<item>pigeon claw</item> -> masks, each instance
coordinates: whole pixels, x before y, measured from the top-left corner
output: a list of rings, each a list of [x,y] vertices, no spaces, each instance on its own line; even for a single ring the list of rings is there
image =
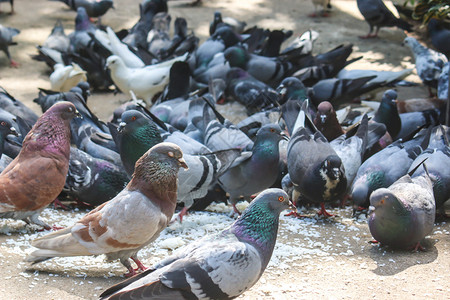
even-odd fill
[[[11,60],[10,63],[10,67],[13,68],[17,68],[21,65],[19,63],[13,60]]]
[[[335,216],[335,215],[328,213],[325,208],[324,203],[321,203],[321,208],[317,213],[319,216],[322,215],[325,217],[330,217]]]
[[[295,211],[292,211],[284,215],[287,216],[293,216],[297,218],[303,218],[307,216],[303,215],[302,215]]]

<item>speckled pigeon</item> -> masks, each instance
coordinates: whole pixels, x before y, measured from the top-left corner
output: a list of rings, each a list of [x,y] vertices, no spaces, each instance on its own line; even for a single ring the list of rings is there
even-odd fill
[[[241,217],[228,228],[219,233],[207,236],[180,249],[145,272],[116,285],[108,289],[100,295],[100,299],[122,299],[126,298],[143,299],[199,299],[203,298],[214,299],[231,299],[237,297],[253,286],[262,275],[272,255],[276,240],[279,220],[279,214],[290,206],[287,194],[279,189],[269,189],[259,194],[244,212]]]

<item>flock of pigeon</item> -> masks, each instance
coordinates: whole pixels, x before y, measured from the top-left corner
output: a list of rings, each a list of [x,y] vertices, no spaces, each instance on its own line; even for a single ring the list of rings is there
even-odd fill
[[[396,72],[344,69],[361,57],[349,59],[353,45],[345,44],[318,55],[312,55],[313,44],[319,34],[311,29],[282,47],[293,32],[252,27],[216,12],[210,27],[210,37],[201,44],[194,34],[188,32],[186,19],[178,18],[174,21],[174,35],[169,34],[171,21],[166,0],[144,0],[140,6],[141,18],[131,29],[115,32],[112,28],[92,23],[91,18],[99,17],[113,6],[113,1],[65,0],[77,13],[74,32],[67,37],[59,21],[33,58],[44,61],[54,70],[50,76],[51,90],[41,89],[36,101],[44,113],[39,117],[5,90],[0,92],[0,145],[1,149],[0,200],[0,217],[16,219],[48,229],[59,229],[33,241],[34,250],[26,260],[37,263],[56,257],[106,254],[107,260],[119,260],[128,270],[129,279],[105,291],[101,299],[187,299],[202,298],[225,299],[237,297],[257,282],[270,260],[276,240],[280,213],[287,209],[301,219],[294,206],[320,205],[319,215],[330,218],[325,206],[352,200],[355,216],[366,212],[371,233],[380,244],[403,249],[421,249],[421,240],[432,231],[436,214],[450,197],[450,156],[447,102],[448,84],[449,31],[432,19],[428,28],[434,45],[441,53],[424,46],[411,36],[404,39],[414,55],[418,75],[436,96],[429,100],[398,100],[394,86],[412,70]],[[239,217],[228,229],[195,241],[148,269],[139,261],[138,252],[157,238],[170,222],[183,220],[189,209],[202,210],[214,201],[228,201]],[[68,200],[94,208],[69,228],[60,229],[41,220],[38,215],[55,199],[59,203]],[[357,0],[358,7],[370,26],[369,38],[376,37],[381,26],[394,26],[411,31],[411,25],[393,15],[380,0]],[[108,124],[99,120],[88,106],[90,90],[110,90],[113,86],[133,99],[116,109]],[[237,101],[245,107],[248,117],[235,125],[217,110],[225,101]],[[354,105],[360,95],[379,88],[385,89],[381,102]],[[8,46],[19,30],[0,26],[0,42],[9,58]],[[252,202],[242,213],[235,204],[242,199]],[[312,1],[328,9],[331,1]]]

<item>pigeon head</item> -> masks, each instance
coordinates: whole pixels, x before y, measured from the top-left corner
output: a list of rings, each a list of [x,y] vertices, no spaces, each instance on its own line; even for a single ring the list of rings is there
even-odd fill
[[[224,56],[225,58],[229,63],[231,67],[239,67],[243,69],[245,69],[247,61],[248,61],[249,57],[245,49],[242,48],[237,46],[227,48],[224,52]]]
[[[369,203],[369,195],[370,197],[369,189],[369,184],[363,180],[357,179],[353,185],[351,194],[352,198],[355,208],[360,207],[367,207]]]
[[[283,139],[287,140],[287,135],[283,132],[278,124],[266,124],[259,129],[256,135],[257,139],[259,138],[270,139],[274,139],[277,141],[279,141]]]
[[[333,107],[331,103],[327,101],[324,101],[320,103],[317,108],[317,115],[318,119],[321,124],[325,124],[327,120],[328,119],[334,115],[335,117],[336,115],[336,114]]]
[[[141,174],[152,173],[162,177],[167,173],[177,174],[180,167],[187,169],[188,167],[184,159],[183,158],[183,154],[181,148],[175,144],[167,142],[163,142],[156,145],[151,148],[136,162],[134,177]]]
[[[124,64],[122,60],[119,56],[113,55],[107,58],[105,65],[105,67],[110,69],[111,70],[116,68]]]
[[[283,102],[285,102],[290,99],[301,100],[305,100],[307,97],[307,92],[306,88],[302,82],[302,81],[295,77],[286,77],[280,84],[277,88],[277,92],[281,95],[282,101]]]
[[[88,30],[91,25],[88,14],[87,13],[85,8],[80,6],[80,7],[77,8],[77,15],[75,21],[75,30],[78,31]]]
[[[374,212],[379,212],[383,211],[388,214],[403,214],[402,212],[405,208],[404,204],[387,188],[381,188],[372,192],[370,196],[370,202],[369,213],[371,214]]]
[[[345,177],[344,172],[344,168],[341,159],[336,155],[329,155],[324,161],[321,167],[321,170],[326,176],[332,180],[338,180],[344,177]]]
[[[64,101],[60,102],[58,102],[53,105],[49,108],[45,114],[48,115],[52,114],[53,115],[58,115],[61,119],[70,121],[71,120],[76,117],[81,117],[80,113],[77,110],[74,104],[70,102]]]
[[[394,90],[391,89],[384,92],[382,99],[382,103],[386,104],[391,107],[397,109],[397,92]]]
[[[13,125],[11,123],[9,119],[7,118],[0,117],[0,133],[1,137],[5,137],[9,134],[11,134],[15,136],[19,136],[20,135]]]
[[[140,112],[136,110],[128,110],[124,112],[123,112],[121,116],[121,122],[117,130],[120,132],[129,132],[136,129],[146,125],[152,123],[151,121]],[[156,127],[155,125],[155,129],[157,130]]]
[[[187,35],[187,22],[185,18],[183,18],[179,17],[175,19],[174,24],[174,35],[177,35],[182,37],[186,37]]]

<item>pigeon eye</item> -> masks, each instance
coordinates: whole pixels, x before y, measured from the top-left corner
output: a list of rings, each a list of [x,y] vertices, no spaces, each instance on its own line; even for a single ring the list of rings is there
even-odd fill
[[[285,197],[282,196],[278,197],[278,201],[281,202],[285,201],[284,200],[284,198]]]
[[[2,126],[6,126],[7,125],[5,121],[3,121],[0,123]]]
[[[137,120],[136,119],[136,116],[134,116],[130,119],[133,121]]]
[[[380,204],[384,204],[385,200],[383,198],[380,202]]]
[[[271,130],[270,128],[270,132],[274,133],[275,131],[276,130],[272,128]]]
[[[69,107],[68,110],[69,112],[73,112],[73,108],[71,107]]]
[[[171,151],[170,151],[166,154],[170,157],[174,157],[174,153]]]

